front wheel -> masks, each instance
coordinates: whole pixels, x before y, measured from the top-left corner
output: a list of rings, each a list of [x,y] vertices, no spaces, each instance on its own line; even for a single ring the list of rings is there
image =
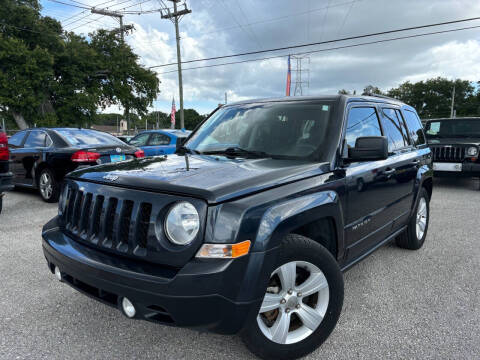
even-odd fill
[[[39,191],[42,198],[45,202],[52,203],[58,201],[59,196],[60,192],[60,185],[55,178],[54,174],[49,168],[44,168],[40,173],[38,183]]]
[[[247,347],[255,354],[264,359],[294,359],[304,356],[318,348],[327,338],[333,330],[339,318],[343,303],[344,290],[342,274],[336,261],[326,248],[308,238],[290,233],[283,241],[277,268],[272,272],[263,302],[260,307],[256,319],[242,332],[242,338]]]

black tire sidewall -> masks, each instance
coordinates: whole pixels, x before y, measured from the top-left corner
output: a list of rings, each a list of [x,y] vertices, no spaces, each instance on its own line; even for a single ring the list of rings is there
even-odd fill
[[[51,203],[57,202],[59,197],[60,191],[60,185],[58,181],[56,180],[55,175],[49,168],[45,168],[41,170],[41,171],[38,178],[38,187],[40,195],[44,202]],[[40,190],[40,179],[43,173],[48,173],[51,179],[52,183],[52,194],[50,198],[48,199],[44,198]]]
[[[242,334],[243,339],[249,349],[258,356],[264,359],[294,359],[304,356],[318,348],[328,337],[335,327],[341,312],[343,304],[344,291],[343,276],[337,262],[327,249],[310,239],[297,235],[288,235],[283,242],[276,266],[271,272],[280,266],[291,261],[307,261],[317,266],[324,274],[327,279],[329,287],[329,303],[327,311],[321,324],[310,336],[296,344],[283,345],[272,342],[264,336],[257,323],[256,316],[253,322],[245,330]]]

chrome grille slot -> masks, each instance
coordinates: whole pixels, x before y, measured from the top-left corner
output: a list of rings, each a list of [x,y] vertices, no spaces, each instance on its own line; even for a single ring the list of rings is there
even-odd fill
[[[463,162],[465,155],[465,146],[449,146],[435,145],[431,147],[433,156],[433,161],[446,162]]]

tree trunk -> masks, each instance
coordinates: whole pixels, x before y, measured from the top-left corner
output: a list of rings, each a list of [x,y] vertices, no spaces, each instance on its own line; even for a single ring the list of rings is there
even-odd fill
[[[18,127],[22,130],[23,130],[29,127],[28,126],[22,114],[14,112],[12,112],[12,115]]]

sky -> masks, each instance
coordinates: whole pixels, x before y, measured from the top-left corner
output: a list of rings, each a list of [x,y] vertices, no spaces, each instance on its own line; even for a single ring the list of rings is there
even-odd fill
[[[180,29],[182,61],[297,45],[377,32],[480,16],[480,0],[261,0],[188,0],[187,5],[193,12],[181,18]],[[307,54],[302,61],[302,79],[309,82],[303,84],[303,95],[316,95],[335,94],[341,89],[361,93],[366,85],[371,84],[385,91],[406,81],[418,81],[439,76],[451,79],[460,78],[473,81],[480,81],[480,28],[350,48]],[[184,108],[195,108],[200,114],[207,114],[225,100],[225,92],[229,102],[247,99],[285,96],[287,55],[368,41],[441,30],[480,25],[480,19],[469,22],[370,38],[212,61],[183,64]],[[142,11],[162,8],[159,0],[62,0],[65,4],[56,3],[50,0],[41,0],[43,15],[53,17],[61,21],[65,29],[85,35],[100,28],[112,29],[118,27],[116,20],[68,5],[86,5],[121,11]],[[140,58],[141,64],[148,67],[176,62],[175,29],[173,23],[156,13],[124,16],[124,24],[134,24],[135,30],[125,39]],[[178,75],[175,65],[154,68],[161,82],[159,96],[151,108],[169,113],[173,96],[178,110]],[[266,57],[276,55],[285,56],[268,60],[188,70],[193,67]],[[295,91],[296,71],[292,71],[292,96]],[[292,59],[292,70],[296,69],[297,62]],[[113,112],[121,112],[121,109],[107,109]]]

